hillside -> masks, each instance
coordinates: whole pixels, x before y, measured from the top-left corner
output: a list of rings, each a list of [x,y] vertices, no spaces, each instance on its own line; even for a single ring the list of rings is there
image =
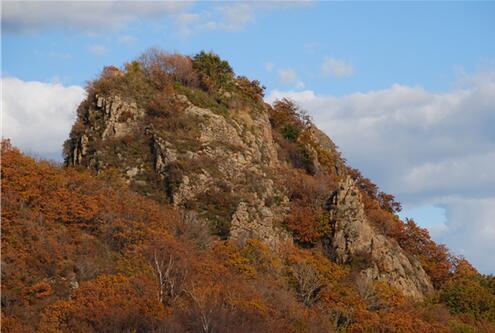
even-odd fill
[[[399,220],[400,203],[346,163],[332,141],[313,124],[309,116],[288,99],[269,105],[264,102],[261,83],[235,75],[229,64],[213,54],[203,52],[191,58],[154,49],[122,68],[106,67],[99,78],[88,84],[86,100],[78,107],[77,119],[64,146],[65,168],[26,157],[7,142],[2,143],[2,326],[8,332],[413,332],[495,332],[495,279],[491,276],[481,276],[466,260],[451,255],[444,246],[433,243],[428,234],[411,220]]]

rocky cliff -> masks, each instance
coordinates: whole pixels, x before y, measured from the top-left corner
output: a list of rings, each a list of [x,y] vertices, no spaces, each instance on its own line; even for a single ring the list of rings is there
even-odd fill
[[[281,239],[289,239],[288,233],[278,227],[287,209],[287,198],[282,190],[275,185],[274,175],[279,163],[272,136],[267,112],[247,109],[231,109],[228,118],[212,111],[192,104],[184,94],[171,95],[181,110],[180,121],[195,127],[187,130],[188,137],[179,137],[175,131],[167,131],[159,124],[150,122],[144,116],[144,110],[136,107],[136,103],[119,96],[102,97],[96,96],[85,103],[87,119],[84,123],[84,129],[78,138],[74,139],[66,161],[72,165],[82,165],[101,172],[116,168],[130,185],[143,191],[158,187],[175,206],[196,210],[208,219],[221,235],[242,242],[248,238],[259,238],[274,246]],[[270,204],[274,197],[280,198],[277,205]],[[142,155],[134,153],[141,150]]]
[[[366,282],[385,281],[409,296],[419,299],[432,290],[430,281],[418,260],[404,251],[396,241],[385,236],[371,225],[365,213],[360,192],[347,172],[346,166],[332,141],[306,119],[303,126],[279,125],[272,115],[278,111],[264,103],[258,84],[230,73],[221,79],[193,64],[193,68],[201,83],[196,85],[176,79],[174,85],[146,92],[146,99],[135,90],[103,89],[96,83],[106,80],[119,83],[123,80],[145,80],[150,77],[146,64],[138,63],[132,70],[108,72],[91,86],[87,100],[80,105],[77,121],[65,146],[66,164],[86,167],[102,174],[116,174],[127,182],[131,188],[143,194],[170,202],[183,210],[193,210],[209,222],[211,232],[223,238],[229,238],[241,244],[251,238],[263,240],[273,248],[287,241],[292,242],[291,232],[285,226],[285,219],[291,212],[291,194],[287,185],[288,169],[297,169],[312,177],[324,174],[334,183],[333,189],[328,191],[323,209],[325,218],[324,224],[332,230],[320,237],[327,255],[337,262],[358,267],[360,279]],[[358,257],[367,259],[358,266],[356,262]]]
[[[340,182],[338,190],[333,194],[330,204],[331,218],[334,224],[334,232],[330,244],[330,256],[340,263],[351,263],[355,257],[365,258],[366,262],[360,273],[360,277],[366,282],[379,280],[386,282],[402,291],[406,295],[418,299],[425,294],[434,291],[428,277],[418,261],[403,251],[396,241],[378,233],[372,228],[365,214],[360,192],[350,177],[348,176]]]

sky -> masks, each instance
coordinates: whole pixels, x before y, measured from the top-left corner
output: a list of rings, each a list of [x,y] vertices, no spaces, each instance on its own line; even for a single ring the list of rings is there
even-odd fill
[[[274,2],[55,1],[2,1],[1,64],[2,102],[2,136],[9,138],[26,153],[39,157],[60,160],[62,143],[67,138],[78,105],[85,96],[84,87],[87,81],[95,79],[105,64],[121,66],[151,47],[160,47],[168,51],[192,55],[202,50],[212,51],[229,61],[236,73],[261,81],[266,88],[266,100],[271,103],[278,98],[290,97],[311,114],[315,123],[333,139],[350,165],[357,168],[385,191],[394,194],[404,206],[401,216],[414,218],[418,224],[428,229],[435,240],[448,246],[454,254],[466,256],[482,273],[495,273],[495,157],[495,2]]]

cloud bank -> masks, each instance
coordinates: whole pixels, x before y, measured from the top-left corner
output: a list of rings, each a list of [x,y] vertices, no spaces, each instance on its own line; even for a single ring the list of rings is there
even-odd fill
[[[89,33],[99,34],[103,32],[119,30],[136,21],[142,20],[147,21],[168,20],[173,23],[179,35],[186,36],[203,31],[219,30],[232,32],[240,30],[249,24],[255,22],[256,18],[268,12],[285,8],[298,8],[311,5],[311,1],[284,1],[262,2],[253,1],[225,2],[219,2],[207,10],[195,5],[193,1],[165,1],[135,0],[131,1],[117,0],[93,1],[89,0],[67,1],[33,0],[35,1],[3,1],[1,5],[2,9],[2,29],[8,33],[29,33],[58,28],[70,28]]]
[[[464,77],[459,88],[445,93],[432,93],[420,87],[412,87],[396,84],[387,89],[347,95],[343,97],[321,96],[310,90],[295,92],[272,91],[266,100],[271,101],[286,96],[295,100],[313,116],[316,124],[321,128],[336,142],[351,165],[360,169],[386,191],[397,195],[406,206],[436,205],[446,209],[447,222],[441,233],[437,231],[437,240],[444,242],[457,252],[466,256],[482,271],[495,273],[495,262],[487,258],[486,254],[495,252],[495,122],[495,76],[486,73]]]
[[[3,88],[2,107],[2,137],[11,139],[14,145],[27,153],[49,158],[61,158],[62,146],[76,117],[76,108],[86,95],[84,89],[78,86],[65,87],[60,84],[31,81],[27,82],[14,78],[4,78],[1,83]]]
[[[104,30],[115,30],[123,27],[129,23],[141,18],[148,19],[157,19],[177,14],[185,10],[188,6],[188,2],[150,1],[119,1],[114,0],[110,1],[2,1],[2,28],[7,32],[36,32],[42,30],[54,28],[67,27],[89,32],[100,32]]]

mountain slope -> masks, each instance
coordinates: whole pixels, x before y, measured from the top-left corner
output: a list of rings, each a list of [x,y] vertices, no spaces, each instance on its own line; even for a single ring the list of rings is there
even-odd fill
[[[62,168],[46,162],[36,162],[4,142],[2,148],[2,331],[9,332],[297,332],[412,332],[418,329],[428,332],[474,332],[476,327],[482,332],[493,332],[493,280],[478,275],[465,265],[458,265],[457,272],[439,296],[456,316],[449,314],[446,307],[435,299],[423,304],[410,303],[398,290],[380,282],[366,287],[355,283],[355,272],[351,266],[336,264],[320,253],[320,249],[302,249],[289,243],[275,252],[259,241],[248,239],[241,248],[230,241],[211,238],[203,220],[193,213],[180,215],[174,207],[134,193],[110,175],[96,177],[71,168]]]
[[[376,280],[388,282],[406,295],[418,299],[432,291],[431,283],[418,260],[406,254],[396,242],[376,232],[367,220],[359,194],[331,140],[309,122],[298,115],[296,106],[288,102],[280,102],[275,109],[263,102],[260,87],[244,78],[236,78],[229,67],[225,79],[211,88],[202,88],[200,83],[186,85],[175,82],[161,83],[143,82],[150,97],[138,99],[120,91],[105,91],[95,82],[87,100],[81,105],[77,124],[78,134],[73,134],[68,146],[67,161],[69,165],[82,165],[102,172],[115,168],[134,188],[143,193],[153,190],[166,195],[168,201],[179,207],[195,211],[208,220],[215,233],[243,244],[247,238],[261,239],[273,248],[283,241],[290,240],[290,236],[283,226],[295,201],[285,177],[303,178],[300,174],[307,175],[324,187],[316,200],[304,198],[308,205],[320,210],[322,228],[333,229],[321,238],[331,245],[331,256],[343,263],[350,263],[356,256],[369,257],[369,263],[362,269],[361,276],[366,284]],[[153,67],[160,65],[159,55],[124,72],[115,71],[103,77],[117,86],[141,73],[146,78],[153,77]],[[205,67],[207,73],[215,72],[215,62],[210,55],[204,54],[190,65],[192,70]],[[320,201],[329,201],[332,197],[332,203],[325,208]],[[216,80],[205,74],[201,79]],[[296,219],[291,224],[302,224]],[[278,136],[278,143],[274,141],[273,136]]]
[[[465,260],[450,255],[446,248],[433,242],[426,231],[410,220],[403,222],[396,215],[401,205],[356,170],[348,167],[332,141],[312,124],[310,118],[293,103],[285,99],[270,105],[263,102],[263,90],[258,82],[236,76],[228,64],[214,54],[202,53],[192,58],[154,50],[119,69],[107,66],[100,77],[88,85],[88,97],[78,108],[78,118],[64,147],[66,168],[25,156],[6,141],[2,142],[2,329],[6,332],[408,332],[495,332],[495,278],[478,274]]]

